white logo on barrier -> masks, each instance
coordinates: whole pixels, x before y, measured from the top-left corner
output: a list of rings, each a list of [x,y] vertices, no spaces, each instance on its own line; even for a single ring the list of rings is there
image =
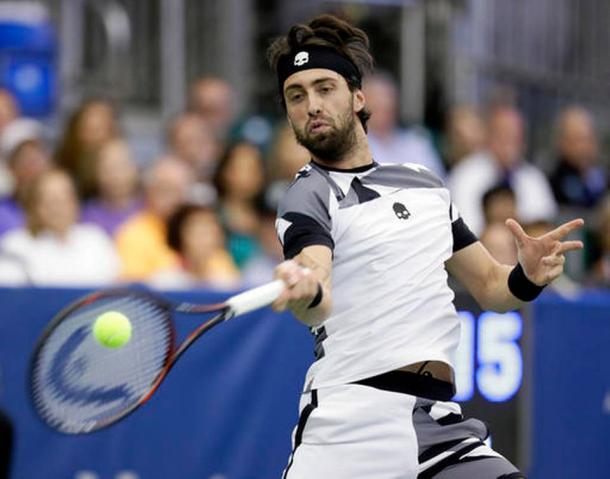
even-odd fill
[[[305,64],[309,61],[309,56],[308,52],[304,51],[298,53],[297,54],[294,59],[294,65],[297,66],[301,66]]]

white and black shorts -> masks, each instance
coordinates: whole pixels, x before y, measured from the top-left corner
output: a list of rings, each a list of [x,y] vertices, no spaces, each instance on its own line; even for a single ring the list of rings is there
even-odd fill
[[[402,372],[390,372],[376,378],[381,380],[348,384],[318,389],[302,394],[299,422],[293,433],[293,450],[282,479],[521,479],[526,477],[507,460],[484,443],[488,433],[486,425],[480,420],[463,418],[459,405],[452,402],[423,398],[403,391],[410,388],[414,374]],[[418,392],[421,378],[415,378]]]

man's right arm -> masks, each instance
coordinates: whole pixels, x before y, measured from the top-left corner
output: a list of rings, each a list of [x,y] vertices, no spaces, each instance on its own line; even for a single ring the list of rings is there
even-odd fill
[[[275,276],[285,281],[287,289],[272,306],[278,311],[290,309],[297,318],[310,327],[318,325],[329,317],[332,305],[331,296],[331,276],[334,242],[331,232],[332,228],[330,211],[331,193],[329,184],[323,176],[306,166],[287,191],[278,208],[278,217],[276,227],[286,260],[277,267]]]
[[[288,287],[272,305],[276,311],[291,310],[296,317],[307,326],[314,327],[320,324],[329,317],[332,308],[331,287],[332,252],[329,247],[322,245],[311,245],[302,249],[300,253],[289,260],[282,262],[276,269],[276,277],[283,280]]]

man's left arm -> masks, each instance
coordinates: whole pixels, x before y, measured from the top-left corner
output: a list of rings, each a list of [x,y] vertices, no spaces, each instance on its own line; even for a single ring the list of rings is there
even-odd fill
[[[515,220],[509,219],[505,223],[515,238],[518,250],[518,265],[514,267],[498,263],[481,243],[477,241],[456,252],[446,263],[447,270],[464,285],[483,309],[501,312],[509,311],[521,307],[523,303],[534,299],[544,286],[550,283],[562,274],[565,261],[564,253],[583,248],[582,241],[562,241],[568,234],[585,224],[581,218],[566,223],[538,238],[529,237]]]

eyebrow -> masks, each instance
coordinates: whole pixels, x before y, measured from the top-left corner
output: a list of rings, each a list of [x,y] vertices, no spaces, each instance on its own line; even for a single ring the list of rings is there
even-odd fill
[[[337,82],[337,79],[332,77],[323,77],[315,80],[311,82],[311,86],[315,86],[329,81],[333,82]],[[287,93],[292,90],[297,89],[302,89],[304,88],[302,84],[298,83],[294,83],[287,87],[284,92]]]

